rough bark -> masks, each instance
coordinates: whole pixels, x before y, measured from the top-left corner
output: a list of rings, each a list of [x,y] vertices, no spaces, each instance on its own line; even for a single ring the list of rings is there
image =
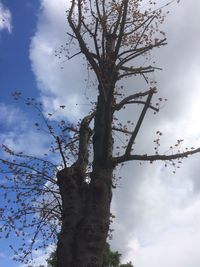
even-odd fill
[[[61,171],[57,174],[58,182],[59,187],[62,200],[62,226],[61,231],[59,235],[57,247],[57,251],[58,267],[63,267],[74,266],[74,261],[76,250],[76,245],[75,238],[77,230],[77,227],[83,215],[84,204],[83,200],[85,191],[84,186],[81,175],[74,166],[72,166]]]
[[[88,186],[83,180],[80,173],[73,167],[65,169],[58,173],[58,182],[62,198],[63,207],[62,222],[62,229],[59,237],[57,250],[58,256],[58,267],[98,267],[102,266],[102,261],[103,253],[102,248],[104,246],[109,228],[110,210],[110,204],[112,196],[111,188],[111,184],[112,170],[101,170],[96,174],[93,173],[91,182]]]
[[[84,216],[78,228],[77,243],[77,251],[76,266],[85,267],[98,267],[102,266],[103,254],[103,250],[106,240],[109,228],[110,210],[110,204],[112,196],[111,188],[107,181],[111,179],[112,174],[105,170],[101,170],[92,180],[90,184],[87,196],[86,201]]]

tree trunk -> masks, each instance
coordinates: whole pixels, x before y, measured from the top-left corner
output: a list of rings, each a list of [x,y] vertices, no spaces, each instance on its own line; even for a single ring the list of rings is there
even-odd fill
[[[103,252],[109,228],[110,216],[110,206],[112,195],[110,186],[107,182],[110,178],[110,173],[106,170],[101,170],[92,180],[90,184],[86,201],[85,210],[83,219],[80,223],[78,231],[77,242],[77,257],[76,266],[85,267],[101,267],[103,258]]]
[[[57,175],[59,188],[62,199],[62,228],[59,236],[57,249],[58,263],[58,267],[102,267],[104,247],[108,233],[110,220],[110,205],[112,197],[112,179],[113,167],[111,163],[112,153],[112,121],[113,117],[111,101],[113,96],[112,87],[110,87],[103,95],[103,90],[99,88],[100,94],[98,98],[97,109],[95,115],[93,142],[94,155],[93,166],[90,183],[87,184],[84,177],[86,168],[82,166],[82,162],[87,163],[87,149],[84,149],[84,160],[79,156],[79,160],[72,166],[61,171]],[[86,140],[81,137],[80,131],[80,140]],[[86,131],[87,134],[87,128],[84,128]],[[80,148],[85,146],[80,145]]]
[[[88,186],[85,182],[79,183],[82,179],[74,169],[72,172],[73,166],[58,173],[58,182],[62,198],[63,211],[62,218],[62,228],[59,236],[57,249],[58,267],[101,267],[103,258],[103,250],[106,240],[109,228],[110,214],[110,206],[112,195],[111,188],[111,184],[106,181],[111,181],[112,171],[106,170],[99,170],[98,174],[93,174],[93,176],[90,184]]]
[[[61,231],[58,238],[57,251],[58,267],[64,267],[75,266],[74,261],[76,253],[76,242],[75,238],[77,231],[77,227],[81,220],[83,216],[84,204],[84,194],[85,192],[84,185],[82,182],[83,180],[80,173],[76,170],[77,169],[73,166],[57,173],[58,183],[62,200],[62,222]]]

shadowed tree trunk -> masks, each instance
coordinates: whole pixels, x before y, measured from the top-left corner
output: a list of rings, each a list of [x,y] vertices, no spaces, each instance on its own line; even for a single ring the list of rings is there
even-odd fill
[[[79,150],[79,160],[74,165],[59,172],[57,175],[63,205],[62,222],[62,229],[59,238],[57,251],[58,251],[58,267],[78,266],[82,267],[91,266],[95,267],[102,266],[103,254],[103,250],[106,240],[108,234],[110,218],[110,205],[112,197],[112,175],[113,171],[112,154],[112,148],[113,144],[111,127],[113,118],[113,112],[111,103],[113,95],[113,86],[108,89],[105,101],[105,95],[100,94],[98,98],[97,107],[95,115],[93,139],[94,155],[93,169],[90,175],[91,182],[86,184],[86,168],[88,161],[88,153],[87,148],[89,139],[90,131],[87,125],[87,119],[85,119],[85,125],[82,124],[80,135],[81,136]]]

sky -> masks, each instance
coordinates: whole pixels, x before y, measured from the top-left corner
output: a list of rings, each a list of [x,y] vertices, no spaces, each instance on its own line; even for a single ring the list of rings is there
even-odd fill
[[[31,111],[19,102],[15,102],[10,95],[16,90],[21,91],[25,96],[36,97],[44,104],[44,114],[54,111],[60,105],[65,104],[67,108],[61,113],[56,113],[57,119],[65,116],[75,121],[89,110],[89,101],[85,98],[91,95],[96,97],[96,91],[87,87],[88,72],[80,57],[69,61],[55,57],[55,51],[66,43],[68,30],[65,11],[69,2],[62,0],[25,0],[21,1],[11,0],[0,1],[0,59],[0,142],[8,145],[17,150],[22,150],[28,153],[39,155],[47,149],[49,142],[48,137],[42,133],[37,134],[33,126],[35,118]],[[116,217],[112,226],[114,233],[111,242],[112,248],[121,251],[125,262],[131,260],[135,267],[168,267],[200,267],[199,251],[200,243],[200,188],[199,175],[200,171],[199,154],[183,161],[180,169],[175,170],[171,167],[165,168],[164,163],[142,164],[130,162],[123,167],[116,170],[116,174],[122,177],[119,186],[113,193],[112,212]],[[200,35],[199,18],[200,2],[193,0],[188,1],[183,0],[178,4],[173,4],[170,8],[170,12],[162,28],[166,32],[168,45],[158,50],[152,54],[152,58],[163,71],[155,73],[155,78],[158,82],[159,95],[168,100],[162,107],[158,115],[148,114],[137,141],[137,148],[139,152],[152,151],[155,134],[158,130],[163,133],[161,151],[164,152],[179,139],[184,139],[184,147],[200,146],[199,106],[200,92],[200,55],[199,51]],[[8,240],[1,239],[0,244],[0,266],[7,267],[23,267],[19,263],[13,262]],[[44,261],[43,251],[38,251],[36,257],[38,265]],[[125,83],[128,88],[141,86],[133,81]],[[122,120],[128,114],[122,114]],[[129,116],[135,115],[129,112]]]

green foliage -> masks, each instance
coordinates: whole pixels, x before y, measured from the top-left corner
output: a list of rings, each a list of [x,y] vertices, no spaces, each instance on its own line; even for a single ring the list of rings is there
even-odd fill
[[[50,255],[48,260],[47,258],[47,263],[48,265],[46,266],[51,267],[57,267],[57,258],[56,251],[53,251]]]
[[[118,251],[115,252],[111,251],[110,246],[107,242],[105,248],[104,252],[103,265],[103,266],[108,267],[106,266],[118,267],[120,263],[120,259],[121,255]]]
[[[111,251],[110,246],[107,242],[104,250],[103,267],[133,267],[132,263],[130,262],[129,262],[125,264],[120,264],[120,259],[122,254],[121,254],[117,251]]]

